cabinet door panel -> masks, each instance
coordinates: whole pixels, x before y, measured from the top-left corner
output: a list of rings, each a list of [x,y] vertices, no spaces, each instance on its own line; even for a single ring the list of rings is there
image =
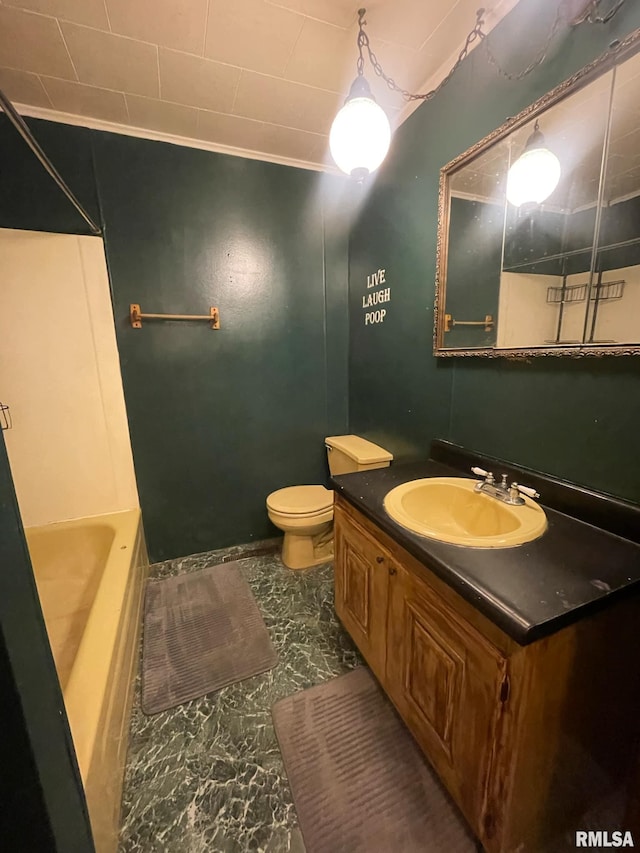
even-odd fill
[[[359,648],[372,670],[381,681],[384,677],[385,663],[388,572],[388,556],[365,532],[343,516],[340,509],[336,506],[335,517],[335,601],[336,610],[345,627]]]
[[[344,607],[357,624],[361,632],[368,636],[371,628],[370,619],[370,572],[372,567],[366,562],[366,557],[355,549],[351,541],[347,540],[344,544],[344,561],[345,565],[344,582]]]
[[[406,605],[405,644],[405,684],[407,697],[446,755],[451,759],[451,739],[454,709],[458,704],[464,667],[464,660],[455,648],[435,631],[430,629],[419,609],[407,601]]]
[[[473,826],[481,824],[485,787],[493,742],[506,696],[507,661],[489,641],[461,619],[437,597],[427,584],[397,565],[390,587],[386,684],[398,709],[444,783]]]

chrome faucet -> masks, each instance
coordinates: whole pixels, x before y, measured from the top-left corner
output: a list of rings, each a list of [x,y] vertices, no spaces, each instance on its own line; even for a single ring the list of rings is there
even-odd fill
[[[538,499],[540,495],[535,489],[520,485],[516,482],[508,483],[508,474],[501,474],[501,483],[497,484],[493,473],[485,470],[479,467],[472,467],[471,471],[476,475],[484,478],[482,482],[477,483],[474,490],[476,492],[481,492],[508,504],[517,506],[526,504],[522,494],[534,499]]]

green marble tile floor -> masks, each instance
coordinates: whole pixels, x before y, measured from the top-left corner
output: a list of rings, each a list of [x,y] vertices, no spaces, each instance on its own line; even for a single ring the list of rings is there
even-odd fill
[[[193,571],[232,560],[239,560],[240,570],[251,587],[280,658],[275,669],[150,718],[141,713],[139,676],[136,686],[123,799],[120,853],[286,853],[304,853],[304,846],[271,719],[271,706],[276,700],[344,673],[363,662],[355,647],[337,620],[333,604],[333,572],[331,563],[296,573],[285,568],[280,559],[280,539],[215,551],[152,565],[151,576],[157,578]]]

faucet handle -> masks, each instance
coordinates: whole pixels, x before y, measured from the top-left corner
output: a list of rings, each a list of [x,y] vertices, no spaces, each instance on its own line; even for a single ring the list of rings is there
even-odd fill
[[[472,473],[483,478],[487,484],[492,485],[495,481],[494,474],[483,469],[477,466],[471,468]]]
[[[540,498],[540,494],[533,488],[524,486],[515,483],[511,486],[514,487],[521,493],[533,499],[537,499]]]

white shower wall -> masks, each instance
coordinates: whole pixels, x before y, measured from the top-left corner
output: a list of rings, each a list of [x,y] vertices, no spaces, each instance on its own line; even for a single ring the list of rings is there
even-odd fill
[[[23,522],[26,527],[136,508],[139,504],[124,400],[103,243],[100,238],[0,229],[0,401],[10,406],[14,429],[4,432]]]

